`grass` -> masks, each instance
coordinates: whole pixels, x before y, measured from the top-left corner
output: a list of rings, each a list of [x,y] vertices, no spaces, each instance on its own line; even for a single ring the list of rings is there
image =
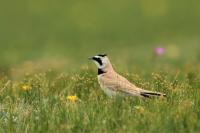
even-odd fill
[[[96,74],[93,69],[84,67],[76,74],[67,74],[55,72],[51,70],[41,73],[35,73],[32,75],[27,74],[21,81],[13,81],[6,77],[1,77],[0,84],[0,99],[1,103],[0,110],[0,132],[199,132],[200,128],[200,108],[199,110],[200,96],[199,89],[200,85],[198,73],[195,72],[183,73],[164,72],[154,73],[147,79],[136,74],[132,75],[128,73],[124,75],[131,81],[137,84],[138,86],[163,92],[167,94],[167,98],[157,98],[145,100],[130,97],[124,98],[110,98],[105,95],[100,88],[96,80]],[[75,101],[66,100],[68,95],[76,95],[79,100]]]

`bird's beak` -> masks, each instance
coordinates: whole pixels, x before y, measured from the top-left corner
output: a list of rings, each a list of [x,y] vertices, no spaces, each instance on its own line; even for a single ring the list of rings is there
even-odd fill
[[[92,60],[93,60],[94,57],[90,57],[87,59]]]

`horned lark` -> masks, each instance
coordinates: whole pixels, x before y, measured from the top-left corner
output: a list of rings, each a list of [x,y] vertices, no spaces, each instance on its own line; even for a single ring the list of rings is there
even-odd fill
[[[135,86],[135,85],[129,82],[128,80],[117,73],[116,73],[111,64],[109,59],[106,54],[100,54],[90,58],[88,58],[94,61],[98,68],[98,81],[103,91],[110,97],[118,95],[118,94],[142,97],[150,98],[152,96],[166,96],[166,95],[162,93],[145,90]]]

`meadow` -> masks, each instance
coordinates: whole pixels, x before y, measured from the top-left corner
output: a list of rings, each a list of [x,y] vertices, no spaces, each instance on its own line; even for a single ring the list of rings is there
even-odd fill
[[[183,0],[143,0],[128,0],[76,1],[71,0],[65,1],[60,0],[56,1],[39,0],[29,1],[20,0],[15,2],[4,1],[0,6],[0,101],[0,133],[53,133],[84,132],[151,133],[200,133],[200,127],[200,31],[199,27],[200,19],[200,2],[196,0],[187,1]],[[87,58],[100,53],[107,53],[116,71],[138,86],[145,89],[162,92],[167,94],[166,98],[141,99],[134,97],[122,97],[110,98],[103,93],[97,81],[97,67]],[[161,47],[166,51],[161,55],[155,54],[155,48]]]

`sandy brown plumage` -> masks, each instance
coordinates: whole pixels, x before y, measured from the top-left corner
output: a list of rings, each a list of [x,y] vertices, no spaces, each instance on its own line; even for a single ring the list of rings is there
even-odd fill
[[[115,72],[107,56],[101,57],[103,56],[94,56],[93,59],[97,65],[99,70],[98,80],[101,87],[106,94],[110,96],[114,96],[119,94],[126,95],[142,97],[146,97],[148,98],[152,96],[166,96],[166,95],[162,93],[145,90],[137,87],[122,76]],[[96,58],[98,59],[95,59]]]

